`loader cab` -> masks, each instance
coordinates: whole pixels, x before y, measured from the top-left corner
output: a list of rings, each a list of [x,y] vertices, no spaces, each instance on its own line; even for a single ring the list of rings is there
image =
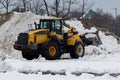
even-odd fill
[[[38,29],[49,29],[49,31],[53,31],[57,33],[58,34],[62,34],[62,19],[60,18],[51,18],[53,19],[49,18],[51,19],[40,19],[40,21]]]

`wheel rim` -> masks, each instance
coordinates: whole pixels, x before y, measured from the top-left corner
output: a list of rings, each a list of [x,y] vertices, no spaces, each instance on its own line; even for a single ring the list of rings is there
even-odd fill
[[[77,48],[77,52],[80,56],[81,55],[82,49],[81,45],[80,47],[79,45]]]
[[[49,49],[49,52],[51,56],[54,56],[56,53],[56,48],[53,46],[52,45]]]

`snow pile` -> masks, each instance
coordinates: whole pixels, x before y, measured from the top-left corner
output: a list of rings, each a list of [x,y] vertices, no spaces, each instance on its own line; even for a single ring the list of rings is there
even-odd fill
[[[100,31],[99,30],[99,35],[102,42],[102,45],[99,45],[98,47],[91,45],[86,47],[86,54],[90,55],[93,54],[99,55],[100,54],[107,54],[105,55],[109,54],[113,54],[118,53],[120,52],[119,47],[120,49],[120,45],[118,43],[117,39],[114,37],[110,35],[109,36],[105,36],[105,33],[104,33]]]
[[[6,53],[10,55],[11,54],[13,56],[15,56],[16,53],[19,53],[19,51],[14,50],[13,47],[14,42],[17,40],[17,37],[19,33],[24,31],[28,30],[28,24],[33,24],[35,20],[36,21],[39,21],[40,16],[38,16],[30,12],[23,13],[19,13],[15,12],[14,13],[9,21],[8,21],[0,27],[0,34],[1,32],[0,37],[0,51]]]
[[[71,26],[71,27],[75,27],[77,31],[78,31],[80,35],[87,33],[96,32],[98,30],[94,27],[93,27],[90,29],[85,29],[83,25],[80,21],[76,20],[72,21],[74,20],[69,20],[65,22]]]
[[[105,50],[109,52],[114,52],[112,51],[117,50],[115,49],[119,47],[119,45],[116,38],[112,36],[108,35],[110,36],[105,36],[105,33],[100,32],[99,34],[102,42],[103,43],[100,47]]]

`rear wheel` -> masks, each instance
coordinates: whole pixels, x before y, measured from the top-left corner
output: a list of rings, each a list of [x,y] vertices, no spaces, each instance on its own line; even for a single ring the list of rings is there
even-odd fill
[[[36,52],[38,51],[22,51],[22,54],[23,58],[28,59],[26,60],[31,60],[36,58],[36,60],[39,56],[40,55]]]
[[[56,42],[50,41],[48,42],[44,44],[43,44],[42,48],[43,50],[41,55],[47,59],[48,60],[53,60],[58,59],[62,56],[61,55],[58,43]]]
[[[76,59],[80,57],[83,57],[84,55],[84,47],[82,43],[78,42],[76,42],[75,45],[70,48],[70,55],[71,57]]]

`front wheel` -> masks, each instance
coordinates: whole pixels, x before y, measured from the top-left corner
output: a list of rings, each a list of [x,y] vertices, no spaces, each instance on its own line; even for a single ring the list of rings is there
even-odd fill
[[[43,51],[41,55],[47,59],[48,60],[52,60],[59,59],[61,56],[60,50],[59,46],[57,42],[50,41],[44,44],[43,45],[42,47]]]
[[[80,57],[83,57],[84,55],[84,45],[82,43],[78,42],[76,42],[74,46],[71,47],[70,51],[70,55],[71,57],[76,59]]]
[[[37,51],[22,51],[22,54],[23,58],[27,59],[28,60],[37,59],[39,57],[39,53],[38,55]]]

